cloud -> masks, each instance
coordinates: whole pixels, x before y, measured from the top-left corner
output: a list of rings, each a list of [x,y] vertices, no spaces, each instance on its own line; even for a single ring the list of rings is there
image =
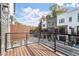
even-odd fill
[[[19,11],[19,15],[20,13],[22,17],[17,17],[17,21],[26,25],[38,26],[39,21],[40,19],[43,15],[47,15],[50,14],[50,11],[42,10],[38,9],[40,8],[34,9],[30,7],[29,7],[22,9],[22,10],[21,14]]]
[[[76,6],[79,7],[79,3],[77,3]]]
[[[65,4],[63,3],[56,3],[57,5],[62,6]]]
[[[73,7],[74,8],[79,7],[79,3],[66,3],[66,7]]]

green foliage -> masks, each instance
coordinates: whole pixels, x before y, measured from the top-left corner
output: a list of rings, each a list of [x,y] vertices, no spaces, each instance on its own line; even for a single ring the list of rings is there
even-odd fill
[[[55,4],[49,8],[52,12],[52,16],[55,17],[58,15],[56,14],[60,14],[65,12],[66,10],[66,8],[61,7],[56,4]]]

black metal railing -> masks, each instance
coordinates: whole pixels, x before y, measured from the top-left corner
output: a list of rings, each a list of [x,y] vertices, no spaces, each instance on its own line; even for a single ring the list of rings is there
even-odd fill
[[[30,44],[39,43],[40,43],[40,39],[42,39],[38,36],[40,35],[38,33],[36,37],[35,34],[33,34],[25,32],[19,32],[17,33],[6,33],[5,36],[5,51],[7,51],[7,49],[15,48],[16,47],[20,47],[18,46],[14,46],[14,41],[16,43],[17,40],[17,43],[20,43],[20,46],[26,45],[26,46]],[[35,37],[36,38],[31,38],[31,37]],[[9,45],[10,42],[10,47],[8,47]],[[22,38],[20,37],[23,36]],[[7,42],[10,41],[9,43]],[[23,41],[23,45],[22,43]],[[9,37],[8,38],[8,36],[9,36]],[[17,37],[18,37],[18,38],[17,39]]]
[[[28,33],[22,32],[19,33],[6,33],[5,36],[5,52],[8,48],[8,41],[10,41],[9,43],[11,44],[11,48],[15,48],[13,46],[13,42],[16,41],[20,41],[21,40],[20,44],[21,43],[22,46],[22,41],[26,42],[23,44],[27,45],[27,43]],[[19,38],[22,34],[23,35],[26,37],[22,39],[19,39]],[[16,37],[19,35],[18,39]],[[8,36],[9,36],[9,37],[8,38]],[[12,37],[13,36],[15,37]],[[16,39],[13,39],[14,38]],[[10,39],[11,40],[9,40],[9,39]]]
[[[74,43],[73,43],[73,40],[71,40],[75,38],[76,41],[76,37],[78,39],[79,36],[78,34],[59,34],[59,33],[52,33],[52,34],[44,33],[42,34],[42,33],[37,33],[37,36],[35,34],[32,33],[31,35],[30,33],[7,33],[5,34],[5,52],[9,48],[7,46],[8,44],[7,43],[8,43],[8,37],[9,35],[15,35],[15,39],[17,37],[16,34],[18,35],[22,35],[25,34],[25,39],[24,39],[20,41],[21,42],[21,46],[22,46],[22,41],[24,41],[24,44],[23,45],[26,45],[26,46],[30,44],[34,44],[34,43],[41,43],[46,45],[52,48],[52,49],[54,49],[54,52],[59,51],[67,55],[74,55],[75,53],[76,55],[79,54],[77,51],[79,51],[78,49],[76,50],[72,48]],[[61,41],[59,37],[61,35],[61,36],[66,36],[63,38],[64,39],[64,41]],[[13,47],[13,43],[11,42],[11,48],[15,48]],[[34,38],[31,38],[31,37],[34,37]],[[9,40],[12,41],[12,39]],[[68,40],[67,42],[66,40]],[[61,43],[60,45],[59,43]],[[76,51],[76,52],[73,52]],[[47,36],[45,37],[45,36]],[[72,37],[74,37],[72,38]],[[65,46],[65,45],[67,45]],[[66,47],[66,46],[68,46]],[[61,49],[59,50],[59,49]],[[30,38],[31,38],[31,39]],[[76,43],[75,43],[76,44]],[[68,53],[67,53],[68,52]]]
[[[44,36],[44,39],[47,39],[48,40],[48,42],[44,42],[42,41],[45,44],[52,48],[55,50],[55,53],[56,51],[59,51],[67,55],[79,55],[78,51],[79,51],[79,45],[78,46],[76,42],[77,42],[77,40],[79,40],[79,34],[60,34],[60,33],[52,33],[52,34],[48,34],[48,33],[46,33],[44,34],[43,32],[42,36]],[[49,35],[50,35],[51,38],[51,41],[50,42]],[[59,39],[63,39],[63,41]],[[45,37],[46,35],[47,37]],[[60,37],[60,36],[62,36]],[[74,40],[76,40],[74,41]],[[45,40],[44,41],[45,41]],[[79,42],[79,41],[78,42]],[[68,53],[67,53],[68,52]]]

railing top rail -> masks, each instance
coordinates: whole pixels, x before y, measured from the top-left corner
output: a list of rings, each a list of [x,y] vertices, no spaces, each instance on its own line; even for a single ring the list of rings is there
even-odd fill
[[[64,35],[75,36],[79,36],[79,34],[61,34],[59,35]]]
[[[52,33],[50,34],[62,35],[74,36],[79,36],[79,34],[71,34],[59,33]],[[27,32],[13,32],[11,33],[5,33],[8,34],[30,34]],[[51,33],[44,33],[48,35]],[[44,34],[43,32],[42,34]]]
[[[8,34],[28,34],[28,32],[13,32],[11,33],[5,33]]]
[[[59,33],[52,33],[50,34],[62,35],[74,36],[79,36],[79,34],[67,34],[61,33],[63,34]],[[51,33],[44,33],[48,35]],[[42,34],[44,34],[43,32]]]

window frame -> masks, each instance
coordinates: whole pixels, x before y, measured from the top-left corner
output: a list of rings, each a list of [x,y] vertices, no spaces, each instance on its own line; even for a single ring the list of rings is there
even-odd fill
[[[72,17],[69,17],[69,22],[72,22]]]
[[[64,23],[65,21],[65,19],[63,18],[61,19],[59,19],[59,23]]]
[[[79,21],[79,12],[77,15],[78,23]]]

